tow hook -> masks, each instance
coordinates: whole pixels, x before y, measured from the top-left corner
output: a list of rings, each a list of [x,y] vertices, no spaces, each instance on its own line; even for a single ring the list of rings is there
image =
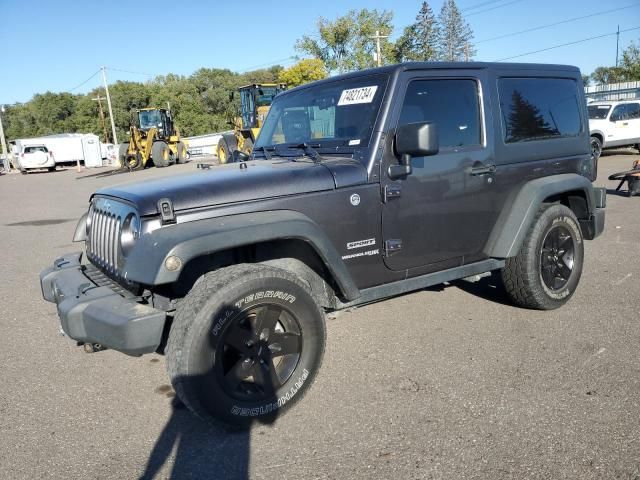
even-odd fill
[[[107,347],[102,346],[101,344],[95,343],[84,343],[83,346],[85,353],[95,353],[101,351],[107,350]]]

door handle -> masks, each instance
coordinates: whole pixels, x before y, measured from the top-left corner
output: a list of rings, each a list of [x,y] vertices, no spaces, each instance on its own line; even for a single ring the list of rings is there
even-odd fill
[[[480,166],[472,167],[470,170],[470,174],[473,176],[492,174],[496,172],[496,166],[494,165],[478,165]]]

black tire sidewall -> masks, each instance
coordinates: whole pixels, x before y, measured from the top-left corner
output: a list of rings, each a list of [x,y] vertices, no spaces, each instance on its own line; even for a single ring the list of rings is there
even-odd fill
[[[543,212],[535,228],[536,235],[531,239],[536,242],[535,249],[535,255],[528,259],[530,269],[536,272],[535,279],[537,286],[546,298],[544,302],[557,307],[567,302],[575,292],[581,276],[584,258],[584,241],[580,227],[575,216],[571,210],[561,205],[553,205]],[[543,243],[548,233],[557,226],[563,227],[571,234],[574,244],[574,264],[570,278],[564,287],[556,291],[549,289],[542,279],[540,259]]]
[[[283,278],[273,277],[248,279],[231,284],[217,292],[205,303],[197,314],[185,339],[184,353],[188,368],[182,372],[200,405],[195,410],[202,409],[217,419],[232,425],[245,425],[254,421],[271,422],[275,417],[291,407],[311,384],[322,361],[325,334],[322,314],[309,293],[296,283]],[[240,401],[228,395],[218,380],[215,362],[217,349],[222,347],[222,339],[227,328],[232,325],[232,320],[239,312],[266,303],[276,304],[285,308],[296,318],[302,337],[302,351],[297,365],[290,377],[276,392],[275,397],[258,403]],[[265,295],[270,295],[266,301]]]

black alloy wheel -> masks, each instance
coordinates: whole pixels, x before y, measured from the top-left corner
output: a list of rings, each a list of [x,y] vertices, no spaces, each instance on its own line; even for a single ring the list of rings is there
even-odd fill
[[[554,226],[547,234],[544,240],[540,255],[540,273],[543,281],[548,288],[553,291],[558,291],[565,287],[571,277],[574,265],[574,257],[575,247],[573,238],[570,232],[563,226]]]
[[[217,372],[228,395],[241,401],[261,401],[273,397],[278,388],[287,382],[297,367],[301,355],[302,342],[299,324],[292,314],[279,305],[268,304],[255,306],[239,314],[231,321],[222,338],[223,348],[218,351],[220,358],[215,363],[218,368]]]

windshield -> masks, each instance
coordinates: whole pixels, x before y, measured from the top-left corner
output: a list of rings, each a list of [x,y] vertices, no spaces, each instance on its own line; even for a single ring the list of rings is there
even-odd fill
[[[263,106],[269,106],[272,102],[274,97],[282,90],[277,87],[273,86],[274,87],[267,87],[263,86],[258,89],[256,96],[256,104],[258,107]]]
[[[147,130],[153,127],[162,127],[162,121],[160,113],[158,110],[151,110],[147,111],[139,111],[140,129]]]
[[[344,146],[367,146],[374,126],[387,81],[388,75],[373,75],[332,82],[322,83],[277,97],[271,107],[253,150],[277,145],[309,143],[318,148]]]
[[[589,119],[606,119],[607,116],[611,108],[611,105],[588,105],[588,111]]]

